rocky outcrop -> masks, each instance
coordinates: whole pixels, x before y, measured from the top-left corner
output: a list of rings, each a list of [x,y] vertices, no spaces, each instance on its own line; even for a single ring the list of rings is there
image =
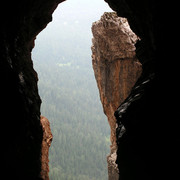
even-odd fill
[[[43,180],[49,180],[48,171],[49,173],[49,164],[48,166],[49,160],[49,149],[53,138],[50,127],[50,123],[49,123],[48,119],[43,116],[41,116],[41,123],[43,130],[43,136],[41,152],[41,176]]]
[[[107,116],[111,131],[111,154],[107,157],[108,163],[108,169],[109,179],[113,180],[118,179],[118,171],[116,163],[116,152],[117,148],[116,139],[116,119],[114,113],[118,107],[128,96],[132,88],[141,74],[141,65],[136,57],[135,48],[135,44],[138,39],[138,37],[134,34],[130,28],[126,18],[122,18],[117,16],[115,12],[105,13],[104,14],[99,21],[93,23],[92,28],[93,35],[92,56],[92,61],[94,72],[98,87],[101,101],[103,106],[104,112]]]

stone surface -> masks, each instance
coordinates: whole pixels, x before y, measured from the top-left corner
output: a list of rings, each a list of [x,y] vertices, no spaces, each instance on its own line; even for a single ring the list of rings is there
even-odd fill
[[[50,123],[49,123],[48,119],[43,116],[41,116],[41,119],[40,119],[43,130],[43,138],[41,152],[41,176],[43,180],[49,180],[49,175],[48,177],[49,169],[49,164],[48,166],[49,160],[49,149],[53,138],[50,127]]]
[[[122,18],[118,17],[116,13],[112,12],[113,13],[104,13],[104,14],[99,21],[93,23],[92,28],[93,35],[92,56],[92,61],[94,72],[98,87],[101,101],[103,106],[104,112],[107,116],[111,131],[111,152],[107,159],[108,165],[109,179],[117,179],[118,175],[115,175],[118,171],[116,163],[116,152],[117,148],[116,141],[116,119],[114,113],[120,104],[126,99],[134,85],[141,73],[141,65],[136,57],[135,50],[135,44],[138,38],[131,30],[128,23],[126,18]]]

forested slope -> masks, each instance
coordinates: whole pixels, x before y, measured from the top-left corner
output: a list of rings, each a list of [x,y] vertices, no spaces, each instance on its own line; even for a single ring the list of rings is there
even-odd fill
[[[70,17],[66,11],[62,11],[60,6],[54,15],[54,21],[38,36],[33,54],[34,67],[38,73],[39,79],[39,92],[43,102],[41,108],[42,115],[46,116],[49,119],[53,136],[53,141],[50,150],[50,180],[103,180],[107,179],[107,168],[106,157],[109,152],[109,140],[110,132],[107,120],[103,112],[95,79],[91,63],[91,24],[101,16],[97,13],[90,13],[90,18],[86,18],[87,14],[81,15],[89,10],[82,9],[82,11],[68,11],[71,15]],[[70,7],[64,3],[65,9],[70,8]],[[105,6],[102,11],[107,8]]]

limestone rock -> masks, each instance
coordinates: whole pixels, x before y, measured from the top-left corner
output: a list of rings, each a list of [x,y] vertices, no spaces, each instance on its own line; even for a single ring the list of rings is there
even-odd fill
[[[92,27],[93,37],[94,35],[93,43],[96,49],[97,53],[101,58],[105,59],[109,62],[113,61],[117,59],[134,58],[135,56],[135,48],[134,44],[135,44],[138,38],[131,30],[128,23],[127,19],[125,18],[118,17],[116,13],[112,12],[113,13],[106,13],[101,17],[100,21],[94,22]]]
[[[126,99],[135,83],[139,77],[141,73],[141,65],[136,57],[135,49],[135,44],[138,39],[138,37],[134,34],[130,28],[126,18],[117,17],[116,13],[112,12],[113,13],[104,13],[104,14],[99,21],[93,23],[92,28],[93,35],[92,56],[92,62],[95,76],[99,90],[100,97],[103,107],[105,115],[106,113],[111,130],[111,153],[108,157],[108,167],[113,166],[117,169],[115,164],[116,158],[111,158],[116,151],[116,119],[114,113],[120,104]]]

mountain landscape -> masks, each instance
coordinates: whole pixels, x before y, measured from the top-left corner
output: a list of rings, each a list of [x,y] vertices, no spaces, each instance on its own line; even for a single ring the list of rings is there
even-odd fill
[[[32,57],[35,69],[38,73],[39,83],[38,81],[39,91],[42,101],[41,110],[41,114],[49,119],[53,136],[53,140],[50,148],[49,157],[50,161],[49,163],[50,169],[49,176],[51,180],[103,180],[107,179],[107,163],[106,157],[110,150],[110,128],[106,116],[104,115],[92,67],[91,50],[92,39],[91,28],[93,22],[99,19],[105,11],[112,11],[103,1],[94,2],[89,0],[85,2],[81,0],[76,1],[70,0],[59,5],[53,16],[53,22],[48,25],[45,30],[39,34],[35,42],[35,47],[32,53]]]

